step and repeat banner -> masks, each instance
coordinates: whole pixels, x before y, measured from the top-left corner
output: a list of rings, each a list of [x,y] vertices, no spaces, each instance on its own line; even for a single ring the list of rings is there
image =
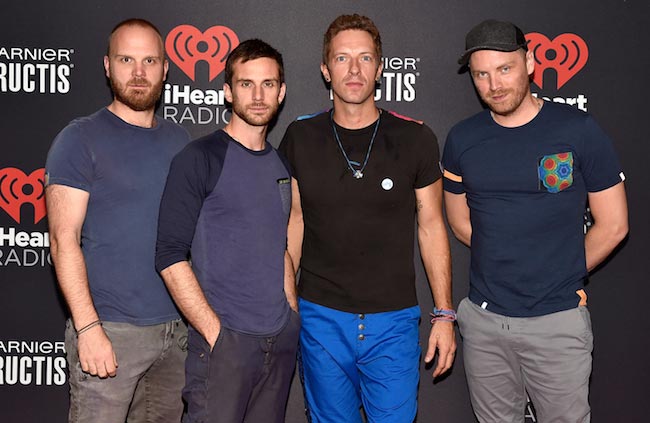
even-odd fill
[[[380,29],[384,46],[384,71],[376,99],[382,107],[426,122],[437,133],[441,148],[451,126],[482,108],[468,75],[460,72],[456,61],[463,50],[465,33],[478,22],[490,18],[513,21],[522,28],[535,47],[537,66],[532,88],[538,96],[592,113],[613,139],[625,170],[630,212],[630,235],[606,265],[592,275],[588,288],[595,337],[594,368],[591,383],[593,418],[596,422],[646,421],[646,381],[650,376],[648,359],[650,323],[645,304],[650,295],[646,272],[649,205],[647,161],[650,146],[645,125],[648,91],[650,3],[639,1],[539,1],[501,0],[325,1],[295,2],[287,0],[221,2],[208,0],[176,1],[48,2],[40,0],[33,2],[3,1],[0,17],[0,119],[2,123],[0,150],[0,420],[6,422],[66,422],[68,402],[67,372],[63,336],[66,308],[57,288],[49,252],[49,238],[43,192],[44,162],[52,139],[72,118],[90,114],[112,101],[102,65],[108,35],[115,24],[129,17],[142,17],[155,23],[163,34],[170,67],[158,114],[183,125],[196,138],[222,127],[230,118],[222,90],[224,61],[229,48],[248,38],[261,38],[284,53],[288,96],[268,139],[277,147],[287,125],[299,115],[325,110],[332,103],[319,71],[323,31],[338,14],[356,12],[370,16]],[[418,422],[473,422],[460,351],[451,374],[434,384],[430,369],[422,365]],[[452,237],[455,304],[467,294],[469,251]],[[285,421],[292,423],[305,423],[300,383],[295,378]],[[433,305],[421,265],[417,259],[419,299],[425,316]],[[421,326],[422,344],[426,343],[429,326],[425,319]],[[536,422],[533,409],[526,409],[526,422]]]

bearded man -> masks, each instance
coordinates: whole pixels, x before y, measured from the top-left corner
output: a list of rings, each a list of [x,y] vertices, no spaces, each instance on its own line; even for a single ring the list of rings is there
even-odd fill
[[[466,48],[459,61],[469,72],[475,88],[486,107],[483,111],[457,124],[448,135],[443,154],[445,202],[448,221],[456,237],[471,249],[470,287],[468,296],[459,304],[457,318],[463,341],[464,364],[474,411],[480,422],[506,422],[523,421],[527,392],[534,406],[540,422],[590,422],[588,397],[592,360],[593,337],[584,284],[589,272],[602,263],[628,232],[627,205],[622,172],[611,141],[591,116],[570,106],[546,102],[532,95],[529,80],[535,69],[535,59],[520,28],[509,22],[487,20],[474,27],[466,36]],[[587,202],[595,221],[585,236],[583,227]]]
[[[168,68],[160,32],[152,23],[140,19],[130,19],[117,25],[110,35],[104,67],[115,97],[111,104],[89,116],[74,120],[56,136],[48,156],[46,166],[46,193],[52,256],[59,285],[72,316],[67,322],[65,339],[70,378],[69,422],[178,422],[182,414],[181,390],[184,384],[183,366],[186,353],[187,329],[154,266],[154,257],[159,206],[171,159],[189,142],[189,135],[184,129],[155,115],[155,109]]]
[[[226,127],[190,143],[172,162],[160,209],[156,263],[174,299],[190,324],[185,386],[183,396],[188,405],[185,422],[235,423],[250,422],[283,423],[290,384],[295,369],[300,320],[298,315],[293,266],[286,249],[287,227],[291,202],[290,166],[266,140],[268,125],[274,119],[285,96],[283,61],[280,53],[264,41],[253,39],[240,43],[226,59],[224,91],[225,98],[232,106],[232,117]]]

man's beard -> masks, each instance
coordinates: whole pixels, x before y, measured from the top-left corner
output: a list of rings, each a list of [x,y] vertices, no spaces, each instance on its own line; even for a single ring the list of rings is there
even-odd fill
[[[528,75],[521,75],[513,86],[495,91],[490,91],[484,95],[486,96],[481,95],[482,99],[488,106],[495,115],[508,116],[517,111],[525,99],[529,91]],[[504,94],[508,94],[508,100],[504,102],[496,102],[491,99],[492,96],[497,95],[502,95]]]
[[[233,113],[249,125],[254,126],[264,126],[270,123],[276,115],[279,107],[277,104],[270,104],[264,103],[264,106],[269,107],[266,113],[261,115],[250,112],[247,108],[249,106],[254,106],[255,104],[242,105],[237,101],[235,99],[232,109]]]
[[[512,89],[508,90],[511,97],[505,102],[493,102],[489,97],[487,98],[484,97],[483,100],[493,112],[498,115],[507,116],[511,114],[517,110],[524,100],[526,96],[526,91],[520,90]]]
[[[134,78],[128,82],[126,87],[120,85],[120,83],[112,78],[110,78],[110,84],[116,100],[117,100],[124,104],[128,107],[135,111],[144,111],[153,110],[161,95],[163,81],[160,81],[152,86],[146,79]],[[146,83],[148,86],[143,89],[128,88],[128,84],[133,84],[131,83],[138,84]]]

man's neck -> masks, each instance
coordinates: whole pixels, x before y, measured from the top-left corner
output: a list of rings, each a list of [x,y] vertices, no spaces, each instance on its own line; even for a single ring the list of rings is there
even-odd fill
[[[239,118],[234,114],[233,114],[229,123],[224,127],[224,131],[231,137],[247,148],[254,151],[260,151],[264,150],[266,140],[267,126],[256,126],[250,125]]]
[[[377,120],[379,112],[373,100],[362,104],[350,104],[339,101],[334,101],[334,109],[333,118],[336,123],[340,126],[347,129],[359,129],[367,127]]]
[[[151,128],[156,125],[154,109],[142,111],[136,111],[116,100],[115,100],[106,108],[121,119],[132,125],[145,128]]]

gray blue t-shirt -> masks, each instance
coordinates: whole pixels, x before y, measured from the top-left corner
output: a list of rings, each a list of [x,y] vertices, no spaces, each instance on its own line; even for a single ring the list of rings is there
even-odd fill
[[[251,335],[270,336],[279,333],[288,321],[290,310],[284,291],[284,255],[286,248],[287,225],[291,202],[290,174],[288,165],[268,142],[262,151],[249,150],[221,129],[191,143],[173,159],[161,204],[156,259],[156,267],[160,271],[175,263],[191,258],[192,267],[208,302],[226,328]]]
[[[92,298],[100,318],[105,321],[125,322],[137,325],[152,325],[179,318],[179,314],[161,278],[155,269],[154,260],[159,205],[171,159],[189,142],[189,135],[182,127],[158,117],[154,128],[144,128],[128,124],[105,108],[92,115],[74,120],[58,134],[49,152],[46,165],[47,185],[63,185],[87,191],[90,195],[81,235],[81,245],[86,265]]]

